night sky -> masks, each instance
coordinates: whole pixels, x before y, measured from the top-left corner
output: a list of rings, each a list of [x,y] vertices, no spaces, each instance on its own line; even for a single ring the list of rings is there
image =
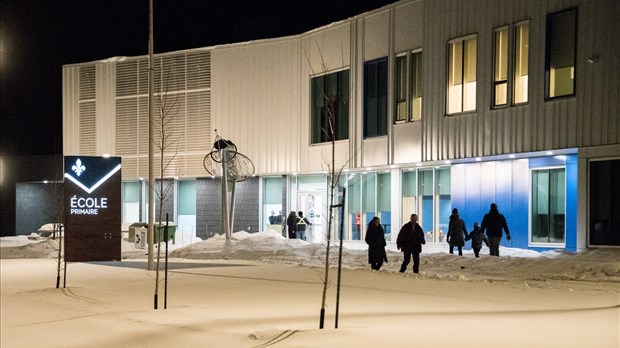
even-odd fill
[[[62,154],[62,65],[98,60],[116,56],[135,56],[148,54],[148,0],[39,0],[2,0],[0,4],[0,118],[0,155],[31,155]],[[207,0],[154,0],[155,41],[154,48],[156,53],[298,34],[340,20],[395,2],[394,0],[265,0],[261,1],[229,0],[218,2]]]

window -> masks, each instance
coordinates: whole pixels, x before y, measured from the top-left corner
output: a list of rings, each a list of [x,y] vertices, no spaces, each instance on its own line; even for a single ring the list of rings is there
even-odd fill
[[[387,135],[387,57],[364,63],[364,137],[373,137]]]
[[[565,244],[565,168],[553,168],[553,169],[532,170],[531,225],[531,242],[537,244]]]
[[[505,106],[507,103],[508,79],[508,27],[506,27],[495,30],[494,39],[495,42],[494,47],[494,90],[493,88],[494,96],[494,106]]]
[[[509,96],[512,96],[512,104],[518,104],[527,103],[528,99],[529,28],[529,21],[525,21],[511,26],[507,26],[496,29],[494,33],[494,42],[493,93],[493,107],[505,107],[508,103]],[[509,36],[513,27],[513,37]],[[514,40],[514,45],[510,45],[511,40]],[[512,73],[512,78],[508,75]]]
[[[476,36],[451,41],[449,45],[449,63],[448,80],[447,113],[452,114],[470,111],[474,111],[476,107],[476,47],[477,41]]]
[[[577,9],[573,9],[547,15],[546,42],[545,69],[545,95],[547,99],[552,98],[574,95],[575,83],[575,67],[576,41]]]
[[[131,223],[140,221],[140,197],[141,193],[140,186],[140,182],[122,182],[122,223]]]
[[[422,106],[422,94],[423,90],[422,79],[423,66],[422,55],[422,51],[416,51],[400,55],[396,59],[396,76],[395,99],[396,109],[394,122],[399,123],[397,122],[417,121],[421,120]]]
[[[311,79],[311,96],[312,100],[311,113],[311,143],[314,144],[337,140],[348,139],[349,127],[349,70],[345,70],[315,77]]]
[[[513,85],[513,104],[528,103],[528,91],[529,59],[529,22],[522,22],[524,23],[517,24],[514,29],[515,45]]]
[[[188,231],[196,231],[196,215],[197,217],[196,208],[196,180],[180,180],[178,183],[178,208],[177,225],[179,230]]]

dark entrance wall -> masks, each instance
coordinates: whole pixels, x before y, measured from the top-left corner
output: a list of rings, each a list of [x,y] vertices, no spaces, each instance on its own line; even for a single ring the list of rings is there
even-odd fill
[[[200,238],[205,239],[222,233],[222,222],[221,179],[203,178],[198,178],[196,181],[197,216],[196,221],[196,236]],[[259,231],[259,177],[254,177],[245,181],[236,183],[235,213],[234,220],[233,232],[237,232],[243,230],[250,233]]]
[[[27,234],[31,233],[30,226],[16,228],[16,204],[17,192],[16,188],[18,183],[30,183],[37,182],[42,185],[44,180],[53,181],[62,181],[63,173],[63,155],[45,155],[43,156],[2,156],[1,159],[2,182],[0,184],[0,236],[15,236],[16,234]],[[24,210],[19,214],[26,214],[26,220],[30,214],[39,214],[32,210]]]
[[[38,230],[44,224],[57,222],[61,223],[63,219],[62,213],[63,211],[63,198],[62,183],[52,183],[33,182],[29,183],[16,183],[15,208],[15,235],[27,235]]]

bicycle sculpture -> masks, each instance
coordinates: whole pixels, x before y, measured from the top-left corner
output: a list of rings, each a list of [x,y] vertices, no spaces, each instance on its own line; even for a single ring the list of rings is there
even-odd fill
[[[217,134],[216,129],[216,138],[214,144],[210,153],[206,155],[203,161],[203,165],[206,171],[213,177],[221,178],[222,190],[222,228],[226,235],[226,239],[230,240],[232,236],[232,229],[234,225],[235,189],[237,183],[248,179],[254,175],[255,169],[251,160],[246,156],[238,152],[236,146],[232,141],[224,139]]]

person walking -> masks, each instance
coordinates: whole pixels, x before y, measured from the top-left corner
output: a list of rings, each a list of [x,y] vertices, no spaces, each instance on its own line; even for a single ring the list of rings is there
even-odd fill
[[[483,241],[488,247],[489,245],[488,240],[480,228],[477,221],[473,224],[473,229],[466,238],[465,241],[472,239],[472,248],[474,252],[476,258],[479,258],[479,253],[482,247]]]
[[[499,256],[499,247],[502,236],[502,228],[506,233],[506,239],[510,241],[511,237],[505,218],[502,214],[499,213],[496,203],[491,203],[489,212],[484,215],[481,225],[482,232],[486,232],[488,239],[491,256]]]
[[[307,218],[304,217],[302,211],[298,211],[298,216],[296,220],[296,228],[297,238],[299,239],[306,240],[306,228],[308,225],[312,225]]]
[[[458,248],[458,253],[461,257],[463,255],[462,250],[464,243],[465,239],[468,234],[466,229],[465,224],[458,214],[458,209],[454,208],[450,217],[449,226],[447,237],[447,241],[450,247],[449,253],[453,255],[453,250],[455,246]]]
[[[404,255],[404,259],[400,269],[401,273],[405,272],[411,259],[411,255],[413,255],[413,273],[419,273],[419,263],[420,265],[419,255],[422,250],[422,244],[425,244],[424,232],[418,223],[418,216],[415,214],[411,214],[409,222],[402,226],[397,238],[397,248],[402,251]]]
[[[368,261],[371,266],[371,269],[378,270],[383,266],[383,262],[387,262],[387,257],[385,248],[386,244],[385,237],[385,233],[378,217],[373,217],[368,226],[365,238],[365,241],[368,245]]]
[[[296,239],[296,224],[297,216],[295,211],[291,211],[288,216],[286,221],[289,239]]]

